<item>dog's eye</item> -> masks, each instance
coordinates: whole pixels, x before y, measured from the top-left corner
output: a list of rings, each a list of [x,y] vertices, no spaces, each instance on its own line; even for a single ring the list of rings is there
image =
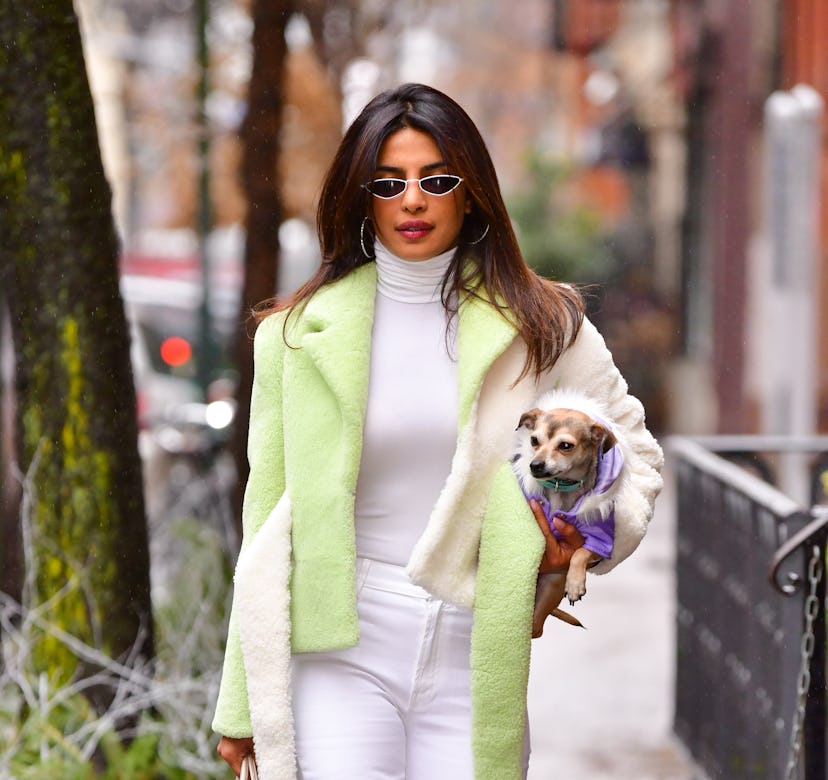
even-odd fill
[[[536,436],[531,436],[530,438],[530,442],[531,446],[536,447],[538,446],[539,442]]]
[[[573,449],[574,445],[572,443],[568,442],[561,442],[558,447],[559,450],[564,451],[568,451],[572,449]]]

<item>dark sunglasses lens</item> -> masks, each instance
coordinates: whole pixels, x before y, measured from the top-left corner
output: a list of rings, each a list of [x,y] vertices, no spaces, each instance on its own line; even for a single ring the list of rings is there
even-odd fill
[[[369,191],[373,194],[381,198],[391,198],[399,195],[405,190],[406,184],[403,180],[387,178],[389,179],[377,179],[371,182],[368,186]]]
[[[461,181],[460,177],[452,175],[437,175],[427,177],[421,180],[421,186],[424,191],[430,194],[437,195],[443,195],[447,194],[457,187]]]

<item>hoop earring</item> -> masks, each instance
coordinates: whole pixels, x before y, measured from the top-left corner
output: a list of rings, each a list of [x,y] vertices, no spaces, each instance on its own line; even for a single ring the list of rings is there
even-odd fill
[[[368,219],[367,216],[363,218],[360,229],[360,243],[361,249],[365,257],[369,259],[374,259],[375,256],[371,254],[366,250],[365,243],[365,226]]]
[[[484,231],[481,236],[477,239],[469,242],[469,245],[474,245],[478,244],[483,241],[483,240],[487,235],[491,226],[488,222]]]

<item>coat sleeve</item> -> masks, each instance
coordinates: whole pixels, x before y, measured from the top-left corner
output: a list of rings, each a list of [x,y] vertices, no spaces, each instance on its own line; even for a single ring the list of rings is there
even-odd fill
[[[272,315],[259,325],[254,340],[254,375],[252,391],[248,443],[248,456],[250,471],[244,495],[242,520],[243,528],[242,551],[246,548],[284,492],[285,483],[282,414],[282,369],[285,346],[283,338],[283,315]],[[248,737],[252,735],[246,682],[237,619],[238,609],[235,595],[231,612],[221,682],[212,727],[214,731],[229,737]]]
[[[654,502],[662,487],[661,469],[663,465],[663,456],[661,448],[646,427],[644,409],[640,401],[628,393],[628,385],[615,365],[603,338],[591,322],[585,319],[575,341],[561,356],[552,370],[553,386],[577,390],[601,402],[613,422],[627,468],[627,474],[617,493],[615,507],[615,537],[612,556],[590,571],[598,574],[608,572],[632,553],[643,539],[654,510]]]

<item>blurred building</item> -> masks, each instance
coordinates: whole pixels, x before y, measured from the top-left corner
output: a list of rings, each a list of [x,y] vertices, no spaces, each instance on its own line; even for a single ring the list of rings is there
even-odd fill
[[[824,99],[828,99],[828,5],[822,0],[793,0],[783,4],[781,24],[781,85],[786,88],[802,83],[812,85]],[[817,366],[817,418],[819,431],[828,432],[828,138],[824,130],[821,138],[820,224],[818,239],[818,266],[819,270],[816,307],[818,313],[817,352],[815,359]]]
[[[751,432],[767,429],[767,409],[772,400],[763,376],[778,363],[789,365],[792,386],[798,379],[809,384],[819,411],[813,415],[823,431],[828,423],[828,390],[826,329],[826,202],[827,198],[824,129],[818,129],[821,151],[811,164],[818,170],[821,159],[821,225],[814,258],[818,280],[803,303],[816,311],[811,333],[796,332],[791,321],[773,322],[771,306],[783,293],[775,289],[766,272],[769,235],[781,204],[790,208],[783,193],[775,202],[768,201],[781,173],[766,162],[774,151],[768,148],[766,108],[770,94],[803,83],[815,88],[823,99],[828,95],[828,7],[820,0],[756,3],[745,0],[671,0],[676,65],[674,79],[687,107],[687,200],[682,243],[682,358],[675,371],[672,392],[677,428],[688,431]],[[798,374],[793,358],[801,339],[814,339],[805,363],[819,366],[812,379]],[[768,328],[774,338],[783,335],[782,347],[770,347]],[[798,260],[792,255],[779,259],[783,266]],[[802,214],[813,204],[799,204]]]
[[[771,93],[804,82],[826,96],[828,9],[822,0],[525,0],[516,14],[514,0],[432,0],[416,4],[309,2],[289,25],[280,178],[284,185],[287,254],[307,252],[321,177],[345,123],[379,90],[410,79],[430,83],[456,97],[482,129],[497,167],[508,203],[527,194],[536,161],[567,172],[547,185],[559,208],[550,212],[549,243],[562,240],[556,223],[579,211],[593,216],[592,238],[604,261],[585,272],[603,291],[591,300],[591,311],[636,394],[642,397],[654,428],[694,432],[759,430],[767,407],[761,380],[769,359],[760,326],[769,291],[762,275],[763,239],[767,226],[764,106]],[[102,140],[128,259],[176,255],[195,263],[192,235],[196,226],[199,169],[193,0],[84,0],[87,55],[99,104]],[[245,205],[239,181],[240,145],[237,132],[244,115],[251,57],[249,3],[244,0],[216,0],[210,3],[211,70],[207,110],[210,145],[210,202],[214,224],[242,240]],[[819,426],[828,427],[828,275],[826,267],[826,168],[822,162],[822,216],[814,306],[820,317],[813,353]],[[241,247],[229,241],[215,243],[238,263]]]

